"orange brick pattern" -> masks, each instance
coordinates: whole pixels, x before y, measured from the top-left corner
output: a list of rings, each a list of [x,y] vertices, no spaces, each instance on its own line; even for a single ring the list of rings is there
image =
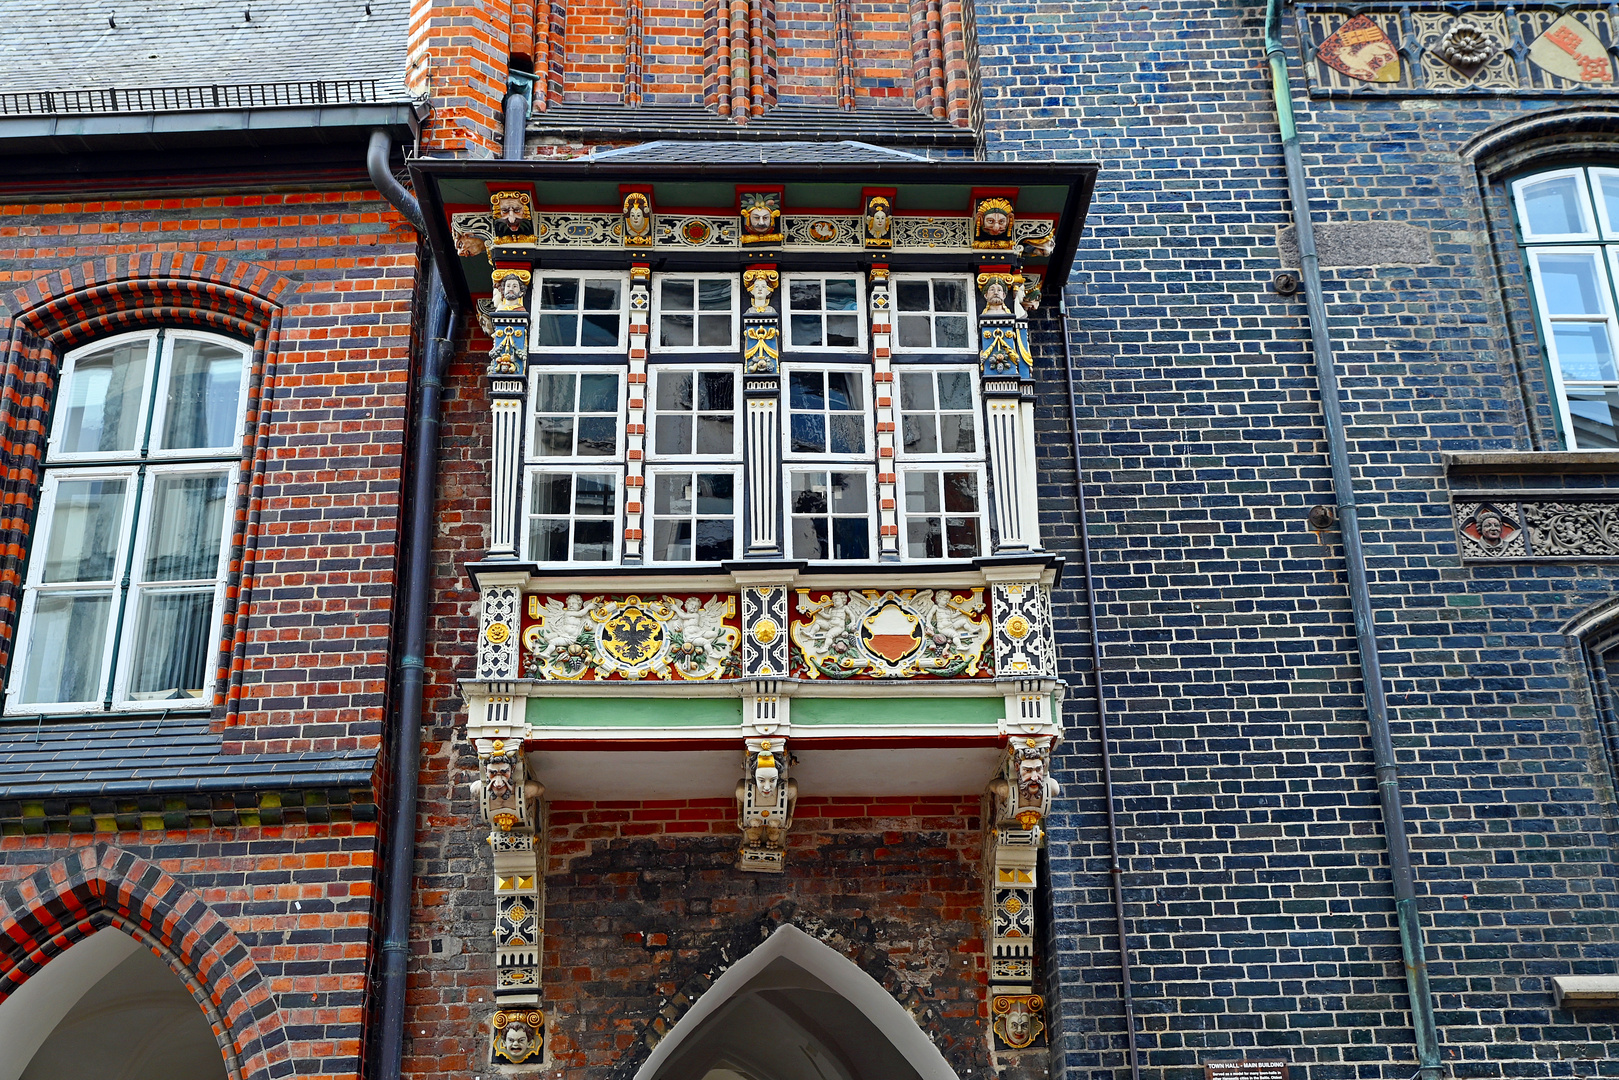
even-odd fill
[[[909,106],[962,125],[969,117],[971,85],[965,51],[968,41],[961,0],[616,0],[581,0],[570,5],[552,4],[550,33],[536,36],[535,59],[551,80],[543,99],[550,102],[705,106],[742,124],[780,104],[849,108]]]
[[[838,84],[837,41],[836,25],[832,3],[813,0],[779,0],[776,5],[777,77],[779,104],[832,106],[837,104]]]
[[[573,0],[566,13],[566,33],[563,72],[563,101],[569,103],[620,103],[623,99],[626,69],[625,41],[626,21],[623,0]]]
[[[475,149],[497,156],[501,152],[503,107],[512,39],[510,1],[490,0],[462,3],[416,0],[411,9],[407,59],[407,83],[414,93],[431,95],[435,110],[422,135],[424,151],[468,153]]]
[[[412,290],[416,274],[415,236],[374,192],[330,192],[0,205],[0,285],[15,316],[0,320],[0,338],[13,343],[0,368],[0,455],[7,473],[0,494],[0,664],[9,656],[57,366],[63,352],[96,336],[156,325],[192,325],[256,341],[236,524],[227,572],[227,625],[221,641],[224,688],[214,702],[219,725],[236,727],[237,751],[343,751],[377,745],[382,725],[395,572],[400,474],[407,400]]]
[[[890,0],[849,0],[851,9],[854,53],[852,74],[854,95],[858,102],[892,107],[908,103],[905,99],[913,97],[911,30],[911,12],[909,3]]]
[[[656,105],[701,104],[703,96],[705,29],[705,8],[711,10],[713,5],[701,5],[683,0],[644,0],[642,44],[642,59],[645,102]]]
[[[6,837],[0,841],[0,1001],[73,943],[99,930],[127,932],[168,962],[189,988],[251,1080],[297,1075],[315,1080],[354,1080],[360,1072],[371,917],[374,829],[369,825],[169,832],[159,853],[148,834],[100,834],[93,836]]]

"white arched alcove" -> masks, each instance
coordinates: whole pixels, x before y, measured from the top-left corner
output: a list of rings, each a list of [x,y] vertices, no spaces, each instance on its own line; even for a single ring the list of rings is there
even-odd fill
[[[940,1050],[892,996],[854,963],[793,925],[783,925],[757,948],[729,968],[703,993],[639,1068],[633,1080],[958,1080]]]
[[[0,1005],[0,1080],[225,1080],[229,1075],[209,1018],[177,975],[142,943],[110,927],[81,940],[37,971]]]

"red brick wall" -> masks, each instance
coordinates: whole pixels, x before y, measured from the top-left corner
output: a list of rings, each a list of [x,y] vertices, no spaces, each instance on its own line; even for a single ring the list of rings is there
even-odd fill
[[[625,74],[625,9],[622,0],[575,0],[568,5],[566,17],[566,38],[564,46],[564,86],[563,101],[567,103],[617,103],[621,101]],[[700,9],[693,6],[693,18],[700,18]]]
[[[0,662],[9,656],[55,376],[63,351],[104,335],[157,325],[187,325],[257,341],[228,583],[229,613],[219,661],[224,680],[213,711],[224,753],[337,751],[376,748],[383,732],[394,598],[417,243],[414,233],[375,192],[355,189],[0,203],[0,337],[0,453],[6,472],[0,492]],[[9,817],[0,845],[0,994],[71,940],[112,920],[152,935],[164,955],[195,978],[246,1042],[239,1049],[251,1077],[278,1075],[295,1059],[301,1075],[358,1077],[374,919],[375,809],[268,810],[253,797],[215,819],[248,823],[212,829],[203,827],[222,800],[153,797],[25,805],[42,835],[21,835]],[[148,821],[144,831],[128,831],[131,817]]]
[[[833,106],[837,104],[839,74],[837,64],[836,29],[831,0],[776,0],[777,74],[777,101],[782,104]]]
[[[893,107],[904,105],[913,96],[910,4],[891,0],[851,0],[854,53],[854,88],[857,101],[873,105]]]
[[[511,47],[510,9],[508,0],[412,0],[406,80],[414,93],[431,95],[435,111],[423,134],[424,150],[461,153],[476,148],[496,155],[501,151],[503,106]]]
[[[686,0],[644,0],[643,64],[645,72],[645,103],[650,104],[701,104],[703,95],[705,5]]]
[[[0,838],[0,999],[34,971],[90,932],[130,932],[191,978],[229,1032],[234,1050],[250,1080],[296,1073],[317,1080],[351,1080],[360,1074],[376,831],[369,823]]]
[[[658,1004],[679,989],[706,986],[732,962],[784,922],[793,922],[854,961],[906,1006],[962,1077],[985,1072],[985,990],[978,798],[896,799],[804,799],[799,802],[784,875],[750,874],[736,870],[735,806],[730,798],[650,803],[553,803],[549,809],[550,857],[546,879],[545,1000],[552,1080],[626,1079],[677,1017],[660,1016]],[[437,778],[422,863],[421,918],[412,989],[413,1077],[448,1077],[487,1062],[493,980],[489,859],[464,786],[475,774],[470,756],[451,760],[442,746],[433,766],[451,769]]]
[[[0,285],[13,316],[0,318],[0,338],[16,323],[18,338],[5,362],[4,384],[19,388],[0,403],[0,422],[9,432],[9,482],[0,495],[0,519],[9,531],[0,573],[0,658],[8,657],[56,366],[62,351],[100,335],[177,321],[260,340],[243,462],[244,501],[238,506],[224,667],[229,675],[215,710],[241,751],[302,752],[376,746],[381,730],[390,639],[416,255],[414,233],[375,193],[353,190],[0,205]]]

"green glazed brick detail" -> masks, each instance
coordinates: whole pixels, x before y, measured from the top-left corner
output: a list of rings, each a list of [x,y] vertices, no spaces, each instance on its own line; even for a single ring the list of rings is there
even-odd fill
[[[793,698],[790,716],[794,727],[846,725],[871,726],[974,725],[995,725],[1005,716],[1005,707],[1003,698],[952,697],[948,698],[885,698],[879,699]]]
[[[619,698],[528,698],[526,716],[529,726],[553,729],[590,727],[673,728],[740,726],[742,721],[742,704],[740,698],[701,698],[689,699],[623,697]]]

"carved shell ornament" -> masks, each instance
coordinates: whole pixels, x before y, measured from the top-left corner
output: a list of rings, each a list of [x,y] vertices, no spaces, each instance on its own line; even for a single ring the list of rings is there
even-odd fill
[[[1458,19],[1444,34],[1434,50],[1442,59],[1454,67],[1465,70],[1476,68],[1486,63],[1499,53],[1502,47],[1500,41],[1486,29],[1466,19]]]

